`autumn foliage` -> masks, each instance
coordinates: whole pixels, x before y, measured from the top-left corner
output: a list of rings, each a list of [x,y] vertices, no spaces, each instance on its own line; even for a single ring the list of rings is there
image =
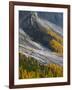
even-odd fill
[[[57,53],[59,56],[63,56],[63,37],[57,33],[53,31],[54,30],[50,28],[46,30],[48,31],[46,33],[48,34],[49,38],[48,39],[48,43],[49,47],[52,51],[53,52]]]
[[[27,57],[24,55],[20,53],[19,54],[19,79],[32,78],[42,78],[55,77],[62,77],[63,75],[63,67],[56,64],[44,64],[46,65],[42,64],[32,57]]]

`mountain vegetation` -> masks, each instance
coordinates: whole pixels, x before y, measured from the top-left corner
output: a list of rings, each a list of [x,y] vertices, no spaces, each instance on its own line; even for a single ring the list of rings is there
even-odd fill
[[[56,53],[60,56],[63,56],[63,37],[59,35],[59,34],[55,32],[50,28],[45,30],[46,32],[43,33],[47,33],[48,37],[49,38],[45,38],[48,43],[49,50],[50,49],[52,49],[50,50]]]
[[[24,79],[29,78],[27,79],[32,78],[43,78],[56,77],[62,77],[63,75],[63,67],[56,64],[44,64],[46,65],[42,64],[32,57],[28,57],[23,54],[19,53],[19,79]]]

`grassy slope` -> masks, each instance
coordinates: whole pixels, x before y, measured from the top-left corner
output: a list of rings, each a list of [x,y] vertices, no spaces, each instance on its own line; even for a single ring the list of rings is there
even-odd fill
[[[63,75],[63,67],[60,66],[56,64],[55,64],[41,65],[37,60],[31,57],[27,57],[24,55],[20,53],[19,54],[19,79],[32,78],[41,78],[54,77],[62,77]]]

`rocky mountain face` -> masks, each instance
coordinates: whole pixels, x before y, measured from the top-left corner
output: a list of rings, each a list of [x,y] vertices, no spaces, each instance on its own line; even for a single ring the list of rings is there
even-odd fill
[[[63,13],[59,13],[47,12],[48,13],[39,12],[38,15],[39,16],[44,19],[50,22],[55,24],[60,27],[63,28]]]
[[[47,29],[45,28],[50,29],[50,25],[52,29],[53,27],[53,31],[54,29],[56,33],[57,32],[62,35],[62,29],[54,24],[51,23],[47,21],[47,22],[44,20],[40,19],[40,15],[39,17],[37,12],[23,12],[25,13],[21,12],[19,16],[20,20],[19,18],[20,22],[19,20],[20,24],[19,22],[19,27],[24,30],[25,33],[29,35],[32,39],[33,40],[40,43],[45,46],[49,48],[50,47],[48,43],[48,39],[49,39],[53,38],[45,32],[48,32],[45,30]]]
[[[56,41],[58,36],[61,38],[62,38],[62,30],[63,32],[61,25],[59,24],[60,25],[56,25],[56,23],[51,23],[53,22],[57,22],[55,21],[54,20],[54,19],[56,20],[55,18],[57,17],[56,15],[52,17],[56,17],[54,18],[52,22],[51,19],[49,22],[48,19],[46,20],[46,16],[43,15],[43,12],[42,14],[38,12],[32,12],[26,11],[22,12],[24,11],[19,11],[19,51],[24,54],[28,56],[30,56],[36,58],[38,60],[39,60],[40,63],[45,63],[43,64],[50,63],[56,63],[60,65],[64,64],[63,63],[63,57],[57,55],[53,53],[52,54],[51,44],[49,42],[54,38]],[[49,14],[48,18],[51,16]],[[60,16],[59,16],[60,18],[62,17]],[[54,36],[57,35],[57,37]],[[53,34],[55,35],[52,35]]]
[[[36,12],[39,17],[44,19],[50,22],[55,24],[60,27],[63,28],[63,13],[59,13],[47,12]],[[30,11],[26,11],[22,12],[24,11],[18,11],[20,12],[19,15],[20,21],[23,21],[23,18],[27,18],[25,17],[30,16],[30,18],[33,13]]]

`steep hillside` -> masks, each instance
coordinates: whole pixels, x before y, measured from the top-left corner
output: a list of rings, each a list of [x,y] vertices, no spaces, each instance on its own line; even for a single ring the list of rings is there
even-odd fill
[[[25,79],[25,78],[47,78],[47,77],[62,77],[63,76],[63,30],[61,25],[59,25],[60,22],[61,22],[61,20],[59,22],[58,21],[56,22],[56,21],[54,21],[55,20],[56,20],[55,17],[58,18],[57,16],[57,14],[53,14],[54,16],[52,17],[52,14],[51,14],[51,17],[50,17],[50,15],[48,16],[48,18],[50,17],[50,19],[48,19],[46,20],[47,17],[44,16],[42,12],[42,15],[40,14],[40,12],[29,12],[29,11],[27,12],[26,11],[23,11],[23,12],[20,11],[19,13],[19,79]],[[53,21],[51,20],[51,17],[53,18]],[[59,16],[59,19],[61,16]],[[49,14],[48,12],[47,14]],[[58,24],[56,24],[58,22]]]
[[[62,29],[54,24],[53,24],[50,22],[40,18],[36,12],[32,12],[28,13],[26,11],[25,15],[27,16],[24,16],[22,20],[20,18],[20,26],[21,28],[31,39],[33,41],[40,44],[45,47],[49,49],[54,52],[58,53],[58,54],[62,55],[63,51],[63,42]]]

